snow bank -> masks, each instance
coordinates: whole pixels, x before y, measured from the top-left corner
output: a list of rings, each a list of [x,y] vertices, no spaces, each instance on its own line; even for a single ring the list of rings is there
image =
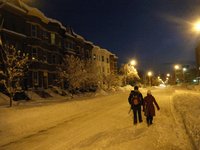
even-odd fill
[[[185,127],[188,134],[194,145],[196,149],[200,149],[200,111],[200,94],[198,93],[186,91],[178,91],[175,95],[173,99],[175,110],[180,114]]]
[[[9,97],[5,95],[0,92],[0,105],[4,105],[8,103],[9,101]]]

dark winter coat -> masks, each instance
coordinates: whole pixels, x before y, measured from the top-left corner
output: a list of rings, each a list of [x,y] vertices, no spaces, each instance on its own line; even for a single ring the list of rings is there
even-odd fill
[[[159,111],[159,109],[160,109],[158,104],[157,103],[155,99],[152,95],[148,94],[147,95],[144,99],[144,108],[145,116],[155,116],[155,112],[154,103]]]
[[[128,101],[131,106],[132,110],[134,107],[141,107],[142,104],[143,106],[143,97],[141,93],[139,92],[141,91],[135,90],[131,91],[131,93],[129,95]],[[132,100],[133,96],[137,96],[136,95],[139,97],[139,101],[140,101],[138,105],[133,105]]]

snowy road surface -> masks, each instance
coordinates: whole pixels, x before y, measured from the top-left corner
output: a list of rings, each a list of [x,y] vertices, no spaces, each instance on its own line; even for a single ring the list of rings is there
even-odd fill
[[[156,111],[156,116],[154,119],[154,124],[148,128],[143,115],[143,122],[133,127],[132,114],[128,114],[129,108],[127,98],[130,92],[124,92],[112,95],[104,96],[88,100],[84,100],[73,102],[61,103],[38,107],[29,107],[27,108],[21,107],[9,109],[7,108],[0,110],[0,149],[3,150],[79,150],[141,150],[145,149],[152,150],[187,150],[198,149],[187,133],[185,125],[183,123],[181,116],[173,106],[172,98],[174,91],[170,89],[154,89],[152,92],[156,99],[160,107],[160,111]],[[144,96],[146,95],[146,90],[141,90]]]

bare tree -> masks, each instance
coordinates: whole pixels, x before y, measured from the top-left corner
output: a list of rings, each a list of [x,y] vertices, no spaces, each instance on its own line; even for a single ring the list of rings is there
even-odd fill
[[[119,86],[120,84],[120,80],[119,75],[113,74],[113,73],[106,76],[103,76],[103,80],[106,85],[108,90],[113,86]]]
[[[97,86],[99,81],[103,80],[101,79],[101,75],[98,70],[96,63],[90,60],[86,60],[88,61],[85,61],[85,67],[84,67],[86,72],[85,85],[88,86]]]
[[[140,77],[139,77],[137,69],[133,66],[129,64],[123,64],[120,69],[120,73],[123,75],[124,81],[125,86],[128,82],[130,84],[132,82],[140,80]]]
[[[5,77],[1,82],[3,82],[10,97],[10,107],[12,107],[12,103],[14,95],[15,95],[18,90],[21,90],[21,82],[24,76],[25,71],[24,73],[25,68],[27,68],[28,56],[20,51],[21,50],[15,50],[17,49],[13,46],[4,45],[0,45],[1,53],[1,57],[3,66],[2,70],[3,74]]]
[[[61,79],[64,79],[62,80],[67,81],[69,90],[75,90],[76,88],[80,88],[83,83],[85,79],[85,75],[86,73],[84,69],[84,62],[77,57],[76,57],[72,55],[70,56],[66,56],[63,61],[63,65],[62,63],[60,70],[60,75]]]

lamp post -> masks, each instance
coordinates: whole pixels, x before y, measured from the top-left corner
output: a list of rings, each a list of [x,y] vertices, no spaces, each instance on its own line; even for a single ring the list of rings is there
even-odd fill
[[[186,82],[186,78],[185,74],[187,70],[188,69],[184,67],[182,70],[183,70],[183,81]]]
[[[151,86],[152,83],[151,82],[152,72],[150,71],[147,73],[149,82],[149,86]]]
[[[170,78],[170,74],[168,72],[166,75],[166,84],[169,84],[170,80],[169,82]]]
[[[137,62],[135,59],[132,59],[132,60],[128,62],[128,63],[124,65],[125,77],[125,86],[127,84],[127,80],[128,72],[130,72],[136,69],[134,67],[136,66]]]
[[[178,79],[177,76],[177,72],[180,68],[180,66],[178,65],[174,65],[175,72],[174,70],[175,78],[175,82],[176,84]]]

